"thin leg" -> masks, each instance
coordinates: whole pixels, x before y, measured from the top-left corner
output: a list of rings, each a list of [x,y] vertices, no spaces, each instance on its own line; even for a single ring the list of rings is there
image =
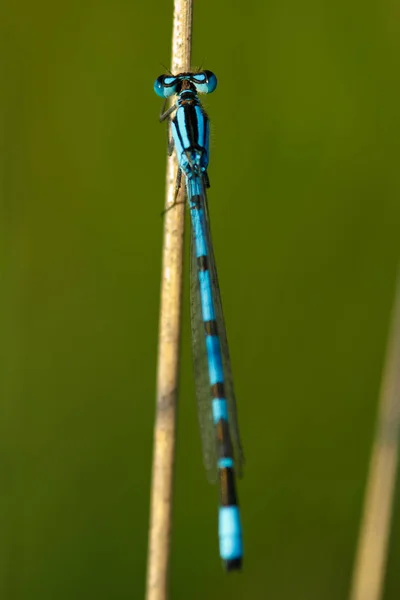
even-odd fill
[[[160,122],[162,122],[170,116],[176,109],[177,108],[176,105],[171,106],[170,108],[165,111],[165,107],[167,102],[167,100],[166,100],[163,105],[161,113],[159,118]]]
[[[175,200],[176,198],[178,193],[181,186],[182,172],[183,171],[179,168],[178,170],[176,183],[176,187]]]
[[[169,132],[170,134],[169,127],[167,129],[167,146],[168,156],[171,156],[173,152],[174,148],[174,142],[172,137],[169,137]]]
[[[172,204],[167,208],[162,211],[161,216],[164,216],[164,214],[174,207],[179,204],[183,204],[186,202],[184,201],[177,201],[177,199],[180,187],[181,187],[182,173],[181,169],[179,168],[178,170],[176,183],[176,187],[174,200]]]

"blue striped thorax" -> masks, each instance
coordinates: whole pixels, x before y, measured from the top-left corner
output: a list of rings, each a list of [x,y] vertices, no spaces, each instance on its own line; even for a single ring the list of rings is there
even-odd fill
[[[171,120],[171,131],[180,167],[184,174],[190,178],[194,175],[206,174],[209,158],[209,120],[199,101],[198,94],[212,93],[217,85],[217,77],[210,71],[203,71],[199,73],[182,73],[175,76],[171,75],[162,75],[155,80],[154,89],[157,95],[166,98],[176,95],[177,97],[175,105],[169,114],[176,113]]]

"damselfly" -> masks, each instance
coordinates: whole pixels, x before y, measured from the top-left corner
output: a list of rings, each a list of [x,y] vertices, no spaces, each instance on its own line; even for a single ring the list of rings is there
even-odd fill
[[[169,147],[171,152],[175,148],[179,166],[176,190],[180,188],[182,172],[185,177],[187,195],[191,219],[191,321],[196,393],[205,467],[210,480],[214,482],[218,476],[220,492],[219,525],[219,543],[220,553],[227,570],[241,569],[243,555],[241,523],[235,484],[235,469],[240,473],[243,461],[243,457],[238,426],[228,347],[219,287],[210,231],[206,192],[209,185],[207,170],[209,159],[209,120],[199,101],[198,93],[213,93],[217,84],[216,76],[210,70],[197,73],[181,73],[177,75],[162,75],[155,80],[154,89],[157,95],[165,99],[176,95],[176,103],[160,116],[160,121],[170,118],[172,137]]]

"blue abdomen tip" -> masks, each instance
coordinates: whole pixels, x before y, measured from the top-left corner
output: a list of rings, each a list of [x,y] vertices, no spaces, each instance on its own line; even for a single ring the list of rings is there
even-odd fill
[[[236,506],[225,506],[219,508],[219,542],[221,558],[226,561],[230,561],[241,558],[243,553],[242,532],[239,508]]]

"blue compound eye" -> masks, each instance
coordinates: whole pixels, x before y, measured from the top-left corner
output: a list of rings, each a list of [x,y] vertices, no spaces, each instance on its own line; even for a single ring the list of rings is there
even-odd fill
[[[154,90],[157,95],[163,98],[167,98],[175,94],[176,94],[177,84],[177,78],[172,76],[166,75],[160,75],[156,80],[154,84]]]
[[[217,79],[214,73],[207,70],[200,73],[195,74],[192,76],[192,80],[195,85],[198,92],[206,94],[208,93],[212,93],[215,89],[217,85]]]

